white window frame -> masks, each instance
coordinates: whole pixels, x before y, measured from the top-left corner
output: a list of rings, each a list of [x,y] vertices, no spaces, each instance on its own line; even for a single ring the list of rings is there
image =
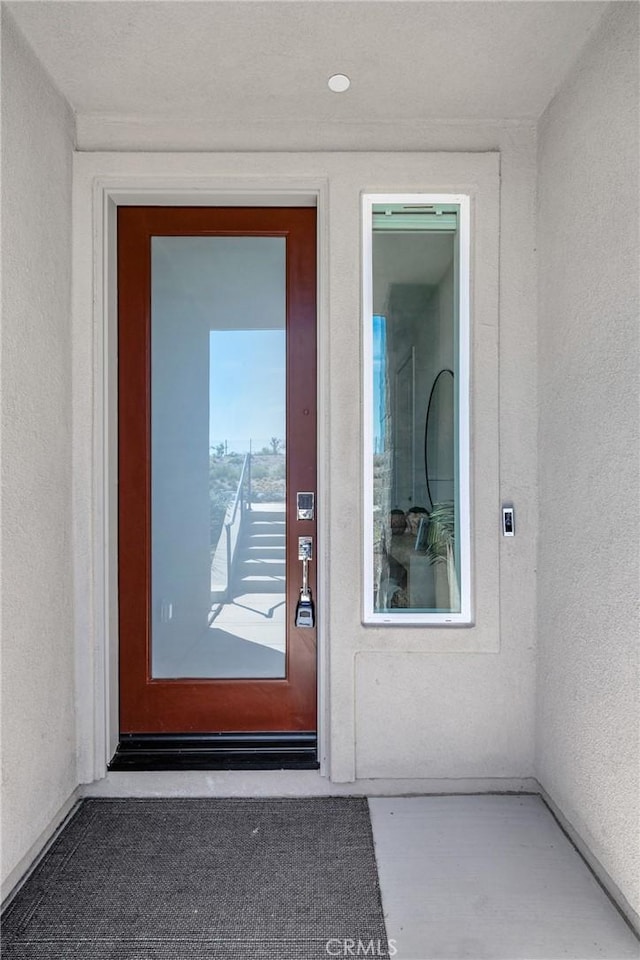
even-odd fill
[[[470,196],[465,194],[401,193],[370,194],[365,192],[362,196],[362,330],[363,364],[363,503],[364,513],[363,576],[363,624],[374,625],[466,626],[472,624],[470,468]],[[459,208],[459,260],[458,283],[459,323],[457,383],[459,419],[458,431],[460,564],[460,588],[461,610],[456,613],[435,612],[431,613],[394,611],[376,612],[374,608],[373,525],[373,338],[372,326],[373,306],[373,207],[377,204],[456,204]]]

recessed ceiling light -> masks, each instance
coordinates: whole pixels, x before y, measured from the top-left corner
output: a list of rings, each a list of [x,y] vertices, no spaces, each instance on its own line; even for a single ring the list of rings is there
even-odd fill
[[[337,74],[330,77],[328,81],[328,85],[330,90],[337,93],[345,92],[350,86],[351,81],[348,76],[341,74]]]

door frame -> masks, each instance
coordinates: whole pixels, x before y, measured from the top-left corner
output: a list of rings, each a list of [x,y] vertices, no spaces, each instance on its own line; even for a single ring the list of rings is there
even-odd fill
[[[327,616],[327,578],[325,544],[328,539],[327,495],[324,472],[328,406],[324,401],[325,367],[327,363],[327,324],[320,321],[327,313],[328,222],[328,184],[326,180],[225,177],[193,178],[130,177],[96,178],[92,184],[92,210],[81,219],[85,229],[76,229],[83,213],[78,209],[79,197],[74,196],[73,272],[91,270],[93,338],[90,366],[93,372],[91,423],[82,425],[92,434],[91,477],[81,470],[74,477],[74,495],[86,495],[87,483],[92,487],[91,530],[83,530],[91,544],[92,556],[76,560],[76,590],[86,591],[93,631],[91,646],[77,628],[76,688],[80,783],[104,778],[120,737],[119,706],[117,483],[117,209],[121,206],[302,206],[317,207],[317,376],[318,380],[317,475],[317,707],[318,758],[321,777],[329,774]],[[73,283],[73,325],[86,324],[89,305],[83,285]],[[86,688],[88,676],[93,682]]]
[[[317,274],[316,207],[185,207],[147,206],[118,207],[119,361],[119,445],[120,745],[108,769],[186,767],[196,761],[191,750],[186,763],[183,745],[176,756],[170,756],[172,738],[195,739],[214,770],[232,762],[226,741],[222,758],[220,740],[232,735],[237,762],[244,768],[250,763],[264,769],[280,763],[297,769],[302,762],[317,768],[317,660],[316,629],[302,631],[294,624],[301,570],[297,547],[299,535],[310,534],[315,541],[316,521],[296,518],[295,490],[315,490],[317,469],[316,386]],[[157,676],[152,666],[157,626],[152,610],[156,556],[152,502],[153,450],[153,406],[156,399],[152,366],[154,352],[153,261],[151,241],[155,235],[171,238],[275,238],[283,257],[279,278],[284,294],[284,366],[286,458],[286,576],[283,584],[286,613],[283,632],[286,642],[284,675],[272,677]],[[259,735],[275,741],[274,745],[244,757],[242,743]],[[211,610],[210,571],[207,567],[206,586],[205,631]],[[309,569],[310,586],[316,595],[316,562]],[[306,738],[304,756],[300,756],[301,738]],[[284,754],[272,753],[277,743]]]

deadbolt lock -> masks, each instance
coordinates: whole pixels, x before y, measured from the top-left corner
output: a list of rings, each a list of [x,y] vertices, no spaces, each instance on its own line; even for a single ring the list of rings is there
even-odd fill
[[[313,520],[315,511],[314,506],[315,500],[315,496],[313,492],[297,492],[297,520]]]

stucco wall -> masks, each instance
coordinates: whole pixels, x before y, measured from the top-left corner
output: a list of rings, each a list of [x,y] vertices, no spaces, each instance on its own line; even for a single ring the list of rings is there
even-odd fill
[[[537,772],[542,784],[635,908],[640,911],[640,751],[638,719],[640,678],[638,670],[640,539],[638,392],[640,385],[638,266],[640,259],[638,225],[638,14],[638,4],[615,3],[540,122],[538,227],[539,261],[540,534],[539,541],[539,658],[537,718]]]
[[[358,131],[353,131],[350,153],[142,153],[144,141],[129,141],[127,153],[91,152],[76,155],[75,188],[77,271],[76,295],[77,352],[76,449],[84,451],[76,502],[78,529],[89,535],[91,514],[91,355],[92,262],[90,253],[92,185],[96,176],[121,185],[178,185],[181,177],[210,188],[212,180],[237,193],[274,184],[282,190],[301,182],[323,184],[323,216],[320,336],[321,430],[320,509],[323,592],[319,592],[322,663],[327,667],[322,692],[328,701],[322,729],[331,752],[327,770],[337,782],[360,778],[513,778],[533,776],[535,653],[536,464],[536,334],[534,233],[535,132],[529,125],[451,125],[449,131],[423,124],[406,143],[421,142],[423,152],[400,153],[402,130],[378,129],[379,148],[396,148],[397,153],[357,153]],[[366,628],[361,625],[361,484],[359,191],[476,189],[479,175],[482,186],[478,209],[476,263],[482,281],[476,290],[474,376],[474,493],[478,626],[472,629]],[[85,700],[80,727],[84,777],[94,779],[105,759],[92,754],[93,703]],[[500,499],[514,500],[518,513],[518,537],[504,542],[499,533]],[[109,127],[92,130],[92,147],[110,147]],[[95,665],[86,657],[86,681],[78,688],[82,699],[93,681]],[[81,603],[80,617],[89,638],[95,628]],[[465,146],[453,154],[428,152],[447,147]],[[85,647],[98,650],[102,640],[95,636]],[[91,546],[84,542],[81,555],[91,558]],[[283,148],[296,149],[295,133]]]
[[[374,652],[362,645],[356,656],[356,770],[359,777],[472,778],[533,776],[533,717],[535,669],[535,571],[537,491],[536,486],[536,344],[534,234],[535,139],[529,129],[506,124],[493,132],[500,155],[500,250],[498,370],[493,370],[488,356],[482,356],[474,374],[476,411],[478,394],[488,377],[497,376],[498,460],[499,488],[489,506],[489,530],[475,542],[476,572],[483,563],[483,548],[489,536],[498,543],[499,567],[492,586],[499,605],[495,631],[496,649],[493,655],[456,648],[460,631],[452,631],[450,652],[420,652],[420,638],[409,645],[396,637],[385,652],[382,639]],[[518,518],[518,536],[509,541],[499,537],[499,509],[502,499],[514,502]],[[477,461],[487,441],[477,423],[472,435],[472,455]],[[466,135],[479,141],[480,131],[469,128]],[[422,631],[422,645],[429,644],[429,631]],[[476,486],[475,511],[482,509]],[[460,133],[452,124],[452,138]]]
[[[2,369],[3,391],[2,424],[3,593],[2,630],[2,880],[8,876],[54,818],[76,786],[73,623],[71,587],[71,363],[70,278],[72,117],[3,9],[2,14],[2,252],[3,287]]]

